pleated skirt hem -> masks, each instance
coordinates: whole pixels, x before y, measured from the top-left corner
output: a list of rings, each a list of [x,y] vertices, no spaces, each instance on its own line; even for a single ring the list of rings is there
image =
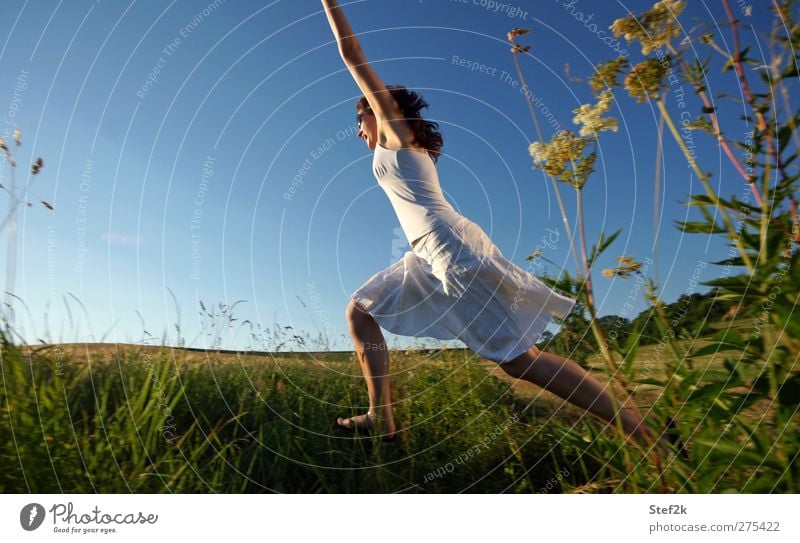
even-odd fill
[[[577,301],[557,293],[540,280],[506,259],[478,225],[463,216],[454,222],[440,225],[423,237],[414,248],[386,269],[375,274],[350,296],[383,328],[397,335],[433,338],[443,340],[459,340],[481,357],[500,363],[508,362],[525,352],[536,343],[554,317],[565,319]]]

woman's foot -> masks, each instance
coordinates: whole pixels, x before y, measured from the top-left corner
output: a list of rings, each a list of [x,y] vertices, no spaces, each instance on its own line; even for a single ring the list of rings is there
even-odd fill
[[[656,449],[665,458],[672,456],[677,452],[684,461],[689,459],[686,446],[679,433],[674,420],[669,416],[665,429],[654,439],[650,437],[650,444],[655,444],[654,453]],[[654,436],[653,432],[648,429],[648,436]]]
[[[689,457],[686,448],[686,443],[682,440],[675,421],[672,417],[668,417],[666,427],[662,435],[662,439],[674,447],[684,460],[688,460]]]
[[[348,418],[338,417],[336,423],[338,427],[349,430],[364,432],[370,434],[375,433],[376,423],[376,417],[370,411],[365,414]],[[391,430],[381,434],[384,441],[393,441],[397,438],[393,423]]]
[[[337,417],[337,424],[343,428],[353,430],[360,430],[370,432],[374,430],[374,417],[369,413],[349,418]]]
[[[668,457],[671,451],[668,445],[668,441],[664,434],[657,436],[646,422],[640,418],[639,410],[627,406],[619,408],[627,434],[627,439],[631,444],[635,443],[644,448],[649,450],[650,457],[656,465],[662,465],[662,457]]]

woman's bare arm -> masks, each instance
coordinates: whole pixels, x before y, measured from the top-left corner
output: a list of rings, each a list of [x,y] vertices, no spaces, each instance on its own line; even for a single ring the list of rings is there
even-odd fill
[[[345,60],[360,49],[360,45],[350,26],[342,9],[338,4],[338,0],[321,0],[330,26],[339,47],[340,53]]]
[[[410,130],[407,124],[403,119],[403,113],[383,82],[367,62],[360,45],[349,24],[342,9],[338,4],[337,0],[322,0],[324,9],[338,46],[341,57],[362,93],[366,98],[378,122],[379,130],[384,132],[389,131],[394,132],[400,140],[407,140]]]

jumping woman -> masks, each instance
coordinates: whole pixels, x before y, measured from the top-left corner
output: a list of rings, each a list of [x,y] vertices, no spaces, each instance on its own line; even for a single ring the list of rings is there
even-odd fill
[[[352,294],[346,313],[349,328],[368,388],[369,412],[358,416],[337,419],[336,423],[343,428],[381,435],[386,442],[394,440],[398,431],[393,415],[389,376],[389,355],[380,327],[400,335],[460,340],[478,355],[498,363],[508,375],[534,383],[607,422],[616,422],[612,397],[602,384],[574,361],[538,349],[534,346],[552,317],[565,318],[577,302],[563,296],[505,258],[480,226],[455,211],[442,192],[435,167],[444,143],[437,124],[423,119],[419,111],[428,104],[417,94],[401,86],[386,86],[370,66],[337,0],[321,0],[337,43],[340,55],[363,95],[357,102],[358,135],[373,152],[372,170],[381,188],[386,192],[412,250],[385,270],[374,275]],[[643,444],[650,443],[651,433],[632,407],[617,410],[625,432]]]

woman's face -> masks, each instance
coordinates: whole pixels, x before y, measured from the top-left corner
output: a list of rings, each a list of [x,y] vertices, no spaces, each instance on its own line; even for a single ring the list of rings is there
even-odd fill
[[[360,119],[359,126],[358,137],[364,139],[370,150],[374,150],[377,143],[377,121],[372,111],[368,110],[360,111],[359,118]]]

